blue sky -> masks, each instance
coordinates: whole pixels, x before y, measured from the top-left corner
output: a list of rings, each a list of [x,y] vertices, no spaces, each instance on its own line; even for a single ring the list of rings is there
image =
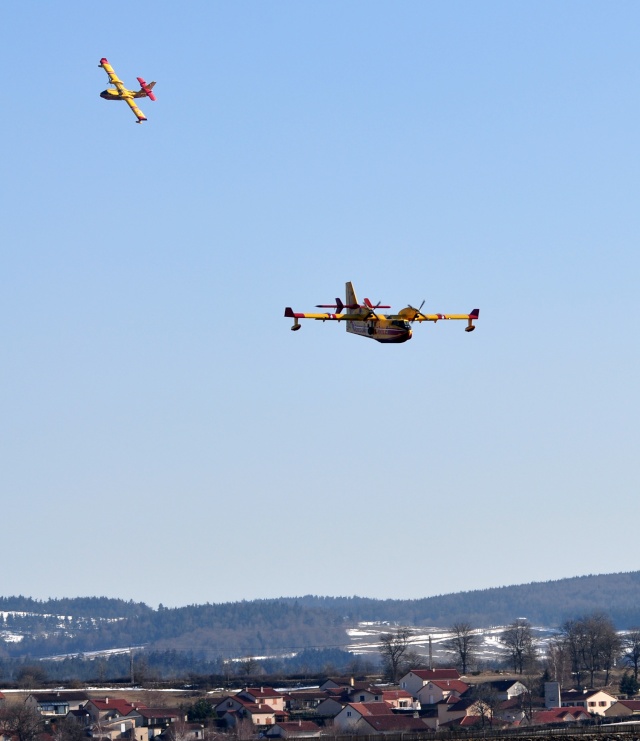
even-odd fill
[[[0,61],[3,71],[0,307],[2,311],[0,442],[4,568],[0,593],[39,597],[101,594],[170,605],[307,594],[410,597],[639,567],[633,533],[624,523],[637,515],[638,465],[637,303],[640,169],[639,6],[631,2],[333,2],[47,3],[7,0],[0,8]],[[477,332],[465,334],[461,323],[418,326],[410,343],[388,347],[346,334],[342,326],[311,322],[293,334],[282,309],[309,310],[342,294],[348,279],[362,296],[400,308],[411,302],[435,312],[481,311]],[[131,87],[137,75],[156,82],[157,103],[141,102],[149,121],[139,127],[125,105],[99,99],[108,79],[97,63],[104,55]]]

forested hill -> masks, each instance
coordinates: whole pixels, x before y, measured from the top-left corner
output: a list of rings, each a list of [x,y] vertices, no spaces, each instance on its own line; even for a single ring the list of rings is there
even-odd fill
[[[87,652],[141,645],[157,650],[172,650],[219,657],[274,655],[310,648],[346,647],[350,642],[346,630],[363,621],[387,622],[410,626],[447,626],[462,619],[478,627],[505,625],[519,617],[527,617],[535,626],[558,627],[563,621],[599,610],[607,612],[618,629],[640,625],[640,571],[617,574],[584,576],[547,582],[472,591],[413,600],[379,600],[357,597],[324,597],[310,596],[230,603],[154,609],[142,603],[104,598],[81,598],[39,601],[24,597],[0,597],[0,658],[25,656],[40,657],[58,654]]]
[[[640,571],[605,575],[593,575],[449,594],[413,600],[379,600],[356,597],[325,597],[307,596],[293,600],[299,605],[334,610],[352,622],[369,621],[389,621],[407,625],[448,626],[457,620],[464,619],[479,627],[505,625],[519,617],[526,617],[535,625],[551,627],[558,626],[568,619],[599,610],[608,613],[619,630],[640,624]]]

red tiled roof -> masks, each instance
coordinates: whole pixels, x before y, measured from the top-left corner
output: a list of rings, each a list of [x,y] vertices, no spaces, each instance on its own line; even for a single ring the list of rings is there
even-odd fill
[[[618,702],[634,712],[640,711],[640,700],[618,700]]]
[[[97,699],[93,699],[88,702],[91,703],[101,712],[112,710],[117,710],[122,715],[127,715],[133,710],[141,709],[145,707],[143,704],[133,703],[120,699],[106,698],[103,700]]]
[[[405,690],[399,689],[397,690],[382,690],[382,696],[384,701],[394,700],[401,699],[409,699],[413,696]]]
[[[574,720],[578,720],[581,716],[588,717],[590,716],[583,708],[577,707],[563,707],[559,708],[553,708],[542,711],[534,712],[532,720],[536,724],[542,724],[562,722],[569,716]]]
[[[280,729],[287,731],[320,731],[320,726],[316,723],[309,720],[301,720],[297,721],[290,721],[280,722],[276,724]]]

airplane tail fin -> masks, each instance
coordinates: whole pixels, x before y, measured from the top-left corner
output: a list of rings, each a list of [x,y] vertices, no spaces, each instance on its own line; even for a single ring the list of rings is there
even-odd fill
[[[358,307],[359,303],[352,284],[351,282],[347,282],[345,296],[346,294],[345,306],[349,307],[350,309],[354,309]]]
[[[136,97],[147,97],[154,102],[156,99],[155,95],[152,91],[152,89],[156,84],[155,80],[149,83],[146,83],[143,78],[139,77],[137,79],[141,86],[141,90],[136,93]]]
[[[359,305],[359,303],[352,284],[351,282],[346,282],[345,298],[345,306],[347,309],[347,311],[351,311],[356,310]],[[347,321],[346,324],[346,328],[347,332],[353,331],[351,326],[353,322]]]

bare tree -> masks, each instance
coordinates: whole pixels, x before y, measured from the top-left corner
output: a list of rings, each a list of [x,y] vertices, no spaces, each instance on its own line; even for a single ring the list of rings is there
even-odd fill
[[[77,720],[70,717],[64,717],[51,722],[50,732],[55,741],[85,741],[86,735],[84,726]]]
[[[569,650],[563,635],[557,635],[552,637],[547,646],[545,661],[546,668],[549,678],[554,681],[560,682],[561,685],[566,685],[570,681],[571,671],[571,662]]]
[[[10,705],[0,710],[0,733],[6,736],[15,738],[18,741],[36,741],[40,734],[44,729],[43,719],[39,712],[21,703]]]
[[[489,683],[482,683],[473,687],[471,695],[474,701],[473,709],[480,718],[482,728],[488,723],[492,725],[494,713],[501,701],[497,690]]]
[[[472,627],[470,623],[466,622],[456,622],[448,630],[453,634],[451,638],[445,641],[444,645],[447,650],[455,654],[456,659],[454,663],[461,668],[461,673],[465,675],[470,664],[475,657],[480,641],[480,636],[477,630]]]
[[[507,628],[500,636],[500,640],[505,646],[510,655],[515,672],[523,674],[524,668],[535,656],[535,645],[530,623],[526,619],[520,618],[511,623]]]
[[[406,665],[407,658],[411,658],[410,644],[410,640],[413,634],[412,630],[408,628],[397,628],[394,631],[380,635],[380,652],[386,672],[391,682],[396,683],[403,669],[407,668]]]
[[[620,652],[620,640],[612,622],[606,614],[599,612],[595,612],[577,619],[566,621],[562,627],[562,635],[571,659],[572,669],[575,676],[577,687],[581,686],[582,672],[589,673],[590,687],[594,687],[594,678],[597,671],[604,671],[608,683],[609,672]]]
[[[638,676],[640,661],[640,628],[634,627],[622,636],[622,645],[623,657],[628,664],[633,667],[633,675],[635,680],[638,681]]]

